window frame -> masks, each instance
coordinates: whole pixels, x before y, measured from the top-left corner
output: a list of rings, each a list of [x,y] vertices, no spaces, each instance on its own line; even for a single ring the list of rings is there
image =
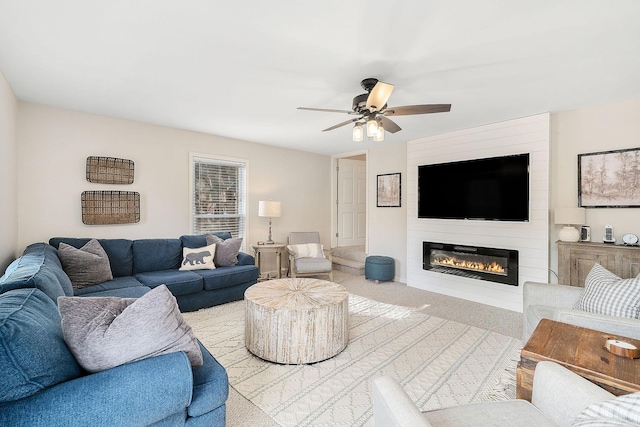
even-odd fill
[[[248,190],[249,168],[249,161],[244,159],[208,154],[190,152],[188,169],[189,171],[189,199],[190,203],[189,210],[189,234],[195,234],[196,219],[195,208],[195,166],[196,162],[225,165],[224,164],[239,166],[244,168],[244,179],[239,186],[239,199],[244,198],[243,203],[239,201],[242,211],[237,215],[243,218],[244,224],[242,235],[234,236],[243,238],[242,242],[241,251],[246,251],[247,232],[249,228],[248,207]],[[225,218],[224,213],[218,217]],[[223,232],[229,230],[219,230]]]

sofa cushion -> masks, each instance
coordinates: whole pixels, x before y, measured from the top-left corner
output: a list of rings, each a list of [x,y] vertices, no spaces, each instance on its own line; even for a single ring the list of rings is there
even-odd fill
[[[131,276],[124,277],[117,277],[113,279],[96,285],[75,290],[73,297],[74,296],[89,296],[94,293],[99,292],[108,291],[127,288],[132,287],[143,287],[144,285],[138,281],[135,277]]]
[[[628,426],[640,426],[640,393],[633,393],[616,397],[612,399],[593,403],[585,408],[571,423],[571,427],[617,426],[621,427]]]
[[[140,239],[133,241],[133,274],[174,269],[178,269],[182,260],[182,247],[179,239]]]
[[[179,270],[182,271],[186,271],[204,269],[215,269],[214,258],[216,247],[215,243],[207,246],[196,248],[191,248],[183,247],[183,258]]]
[[[58,254],[64,270],[71,280],[74,289],[78,289],[107,281],[113,279],[108,256],[100,244],[96,239],[92,239],[79,249],[61,242],[58,250]]]
[[[258,268],[254,265],[238,265],[231,267],[220,267],[213,270],[200,270],[191,272],[198,275],[204,280],[203,288],[206,290],[214,290],[249,282],[256,281],[258,277]]]
[[[2,378],[0,382],[0,403],[12,401],[30,396],[50,386],[76,378],[81,376],[81,370],[63,339],[59,315],[55,303],[46,295],[38,289],[17,289],[0,295],[0,366],[2,366]]]
[[[172,352],[184,351],[193,366],[201,366],[203,362],[201,350],[193,332],[180,313],[175,298],[165,286],[159,286],[138,299],[120,298],[98,298],[62,297],[57,301],[62,318],[63,336],[81,366],[90,372],[96,372],[112,368],[127,363]]]
[[[180,271],[176,269],[175,270],[153,271],[154,272],[139,273],[134,276],[139,282],[148,287],[153,288],[165,284],[175,296],[192,293],[199,291],[203,289],[203,280],[197,271]],[[210,270],[201,270],[204,271],[212,271]]]
[[[202,234],[198,235],[184,235],[179,238],[183,247],[192,248],[196,248],[206,246],[208,245],[206,238],[206,234]],[[213,233],[210,233],[224,240],[231,238],[232,236],[230,232],[217,232]]]
[[[78,297],[108,297],[131,298],[138,298],[144,295],[152,289],[146,286],[139,285],[139,286],[121,288],[98,291],[91,293],[81,295]]]
[[[613,316],[633,318],[640,319],[640,276],[628,279],[622,279],[599,264],[596,263],[588,274],[585,283],[585,290],[573,308],[593,313],[603,314]]]
[[[0,279],[0,294],[14,289],[33,288],[39,289],[54,301],[60,296],[73,294],[73,290],[69,279],[62,270],[59,263],[50,257],[50,253],[53,248],[44,243],[38,243],[29,246],[25,252],[28,252],[17,259],[7,268],[6,272]]]
[[[243,238],[231,238],[224,240],[217,236],[209,233],[206,238],[208,244],[215,244],[216,248],[214,260],[216,267],[233,266],[237,264],[238,260],[238,256],[242,243]]]
[[[98,239],[98,241],[105,251],[110,261],[113,277],[131,276],[133,272],[133,265],[132,240],[124,239]],[[88,242],[91,238],[76,238],[56,237],[49,240],[50,245],[58,248],[60,243],[65,243],[79,249]]]

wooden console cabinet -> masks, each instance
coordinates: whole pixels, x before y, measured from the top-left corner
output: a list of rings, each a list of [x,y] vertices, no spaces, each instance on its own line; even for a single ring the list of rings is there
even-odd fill
[[[593,242],[566,242],[558,241],[558,284],[583,287],[587,275],[593,266],[597,262],[610,271],[622,278],[636,277],[640,272],[640,246],[627,246]]]

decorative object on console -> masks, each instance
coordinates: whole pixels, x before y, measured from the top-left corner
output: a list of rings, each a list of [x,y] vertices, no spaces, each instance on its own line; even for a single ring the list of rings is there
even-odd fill
[[[578,190],[579,206],[593,208],[621,208],[640,207],[640,192],[634,184],[634,174],[630,172],[640,170],[640,148],[632,148],[610,151],[578,154],[578,169],[579,181]]]
[[[134,179],[134,162],[131,160],[111,157],[89,156],[86,161],[86,180],[93,183],[114,184],[132,184]]]
[[[81,196],[82,214],[82,220],[84,224],[89,225],[121,224],[130,223],[136,223],[140,221],[140,194],[137,192],[119,191],[84,191]]]
[[[613,234],[613,227],[610,225],[606,225],[605,228],[605,234],[603,238],[603,242],[608,243],[615,243],[616,240]]]
[[[639,240],[637,235],[630,233],[624,234],[622,239],[624,244],[626,245],[633,246],[637,246]]]
[[[586,226],[584,224],[581,228],[580,233],[580,241],[583,242],[590,242],[591,240],[590,226]]]
[[[272,239],[272,232],[271,228],[272,224],[272,217],[281,217],[281,202],[277,201],[268,200],[266,201],[259,201],[259,205],[258,214],[259,217],[267,217],[269,220],[269,229],[268,240],[264,243],[269,244],[274,244],[274,241]]]
[[[377,175],[377,207],[401,207],[401,173],[393,173],[389,174]]]
[[[554,215],[555,224],[564,225],[563,229],[559,232],[559,240],[567,242],[578,242],[580,239],[580,232],[572,225],[583,225],[585,221],[585,208],[555,208]]]

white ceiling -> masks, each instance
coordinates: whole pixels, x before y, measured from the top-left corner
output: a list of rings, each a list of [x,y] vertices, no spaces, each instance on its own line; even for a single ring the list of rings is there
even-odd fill
[[[16,95],[22,101],[117,117],[324,154],[347,153],[382,144],[394,144],[426,136],[546,112],[556,112],[640,97],[640,0],[510,0],[317,1],[283,0],[261,1],[171,0],[0,0],[0,69]],[[359,82],[369,76],[396,85],[388,106],[439,103],[452,103],[452,112],[393,118],[404,130],[393,135],[387,133],[384,143],[352,143],[350,125],[326,133],[320,130],[353,117],[345,114],[299,111],[298,106],[350,109],[352,98],[363,92]]]

